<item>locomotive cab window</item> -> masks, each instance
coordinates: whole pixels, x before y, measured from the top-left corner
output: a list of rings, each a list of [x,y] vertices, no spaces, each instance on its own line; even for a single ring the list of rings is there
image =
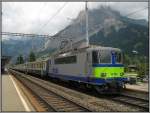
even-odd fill
[[[106,50],[101,50],[99,51],[93,51],[92,54],[92,62],[95,63],[111,63],[111,55],[110,51]]]
[[[111,52],[108,50],[103,50],[101,51],[100,52],[100,56],[99,54],[100,59],[100,63],[111,63]]]

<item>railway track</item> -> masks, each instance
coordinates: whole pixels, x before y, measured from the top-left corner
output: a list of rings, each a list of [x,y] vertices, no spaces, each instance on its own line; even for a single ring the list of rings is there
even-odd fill
[[[34,84],[28,87],[31,87],[31,90],[34,89],[33,86],[38,84],[42,89],[37,89],[35,92],[31,91],[37,95],[37,98],[41,98],[41,103],[43,103],[47,109],[47,111],[64,111],[66,105],[62,103],[62,106],[61,103],[56,101],[54,96],[54,101],[53,101],[55,105],[53,107],[52,105],[54,104],[49,104],[48,99],[47,101],[48,97],[47,96],[45,97],[46,96],[39,97],[39,95],[47,95],[49,92],[49,90],[45,93],[39,94],[42,92],[46,92],[44,91],[43,90],[43,86],[46,90],[48,89],[52,90],[52,94],[56,95],[60,94],[68,100],[70,101],[70,100],[74,102],[77,107],[69,107],[67,104],[69,112],[70,111],[148,111],[148,109],[142,106],[138,106],[137,103],[138,102],[128,102],[131,100],[135,101],[135,99],[131,98],[128,97],[127,95],[125,100],[125,95],[123,97],[123,94],[118,96],[112,97],[105,96],[101,96],[98,94],[92,93],[93,94],[88,94],[89,91],[79,92],[73,89],[73,90],[63,87],[61,85],[59,86],[44,80],[27,75],[23,74],[17,72],[20,79],[23,79],[22,84],[26,78],[27,81],[25,85],[29,83],[28,82],[32,81],[33,83]],[[61,109],[57,108],[59,106],[63,107]],[[49,98],[49,102],[51,100],[51,98]],[[121,97],[124,98],[124,100],[122,99],[121,98]],[[15,73],[15,77],[17,77],[16,75]],[[72,104],[67,103],[70,105]],[[120,105],[121,107],[121,108],[119,107]],[[55,90],[52,89],[54,88]],[[57,109],[52,109],[55,108]],[[87,93],[87,95],[85,94]],[[126,94],[128,94],[127,92]]]
[[[120,96],[114,97],[113,96],[112,100],[117,101],[121,103],[127,104],[130,105],[144,109],[144,111],[149,111],[149,100],[141,98],[128,95],[122,94],[118,95]]]
[[[122,91],[124,92],[120,93],[122,94],[120,95],[132,97],[134,98],[141,99],[146,101],[147,100],[148,102],[149,98],[149,92],[141,91],[134,90],[130,89],[126,89]]]
[[[92,110],[89,110],[89,109],[82,106],[72,101],[67,99],[62,96],[55,93],[54,92],[47,89],[32,81],[22,76],[18,76],[16,75],[15,77],[28,88],[31,90],[34,95],[36,95],[36,96],[41,103],[47,110],[48,111],[66,112],[88,112]]]

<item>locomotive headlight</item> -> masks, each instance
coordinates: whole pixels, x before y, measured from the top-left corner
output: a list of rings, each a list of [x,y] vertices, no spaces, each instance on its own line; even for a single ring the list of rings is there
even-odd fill
[[[105,73],[101,73],[101,77],[106,77],[107,74]]]

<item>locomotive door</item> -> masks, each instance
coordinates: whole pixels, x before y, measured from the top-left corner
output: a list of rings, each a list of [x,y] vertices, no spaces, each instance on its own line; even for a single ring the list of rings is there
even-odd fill
[[[86,75],[89,77],[92,73],[92,61],[91,52],[87,52],[86,56],[87,54],[86,61]]]

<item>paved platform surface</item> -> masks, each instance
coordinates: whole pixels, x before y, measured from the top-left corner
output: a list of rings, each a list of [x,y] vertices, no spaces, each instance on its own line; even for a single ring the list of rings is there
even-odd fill
[[[19,88],[11,75],[6,74],[2,74],[2,111],[11,111],[15,112],[15,111],[17,112],[18,111],[22,112],[27,111],[35,111],[31,104],[30,103],[27,98]]]
[[[133,89],[143,91],[149,92],[149,84],[147,83],[139,83],[134,85],[126,84],[126,88],[131,89]]]

